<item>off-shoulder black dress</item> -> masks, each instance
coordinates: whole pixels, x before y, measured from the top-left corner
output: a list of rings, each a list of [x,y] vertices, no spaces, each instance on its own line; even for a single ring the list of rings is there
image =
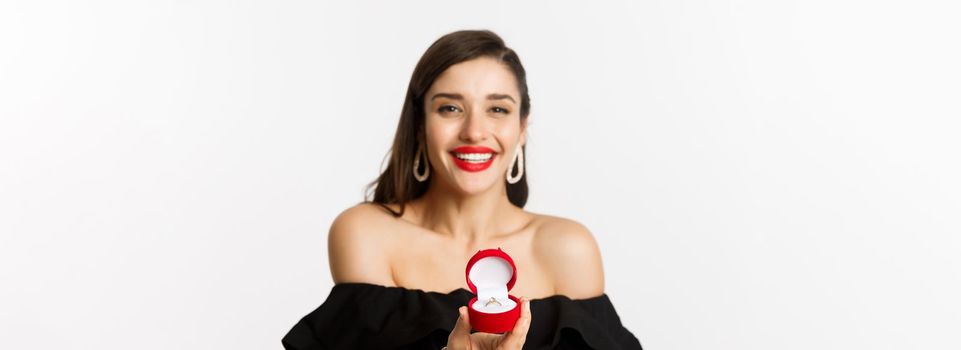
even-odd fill
[[[351,349],[441,349],[445,344],[458,316],[457,309],[467,304],[474,294],[463,288],[448,293],[432,292],[362,283],[344,283],[334,285],[326,301],[295,324],[281,341],[286,350]],[[532,320],[523,349],[642,349],[639,340],[623,326],[607,294],[591,298],[573,300],[561,294],[539,299],[531,299]]]

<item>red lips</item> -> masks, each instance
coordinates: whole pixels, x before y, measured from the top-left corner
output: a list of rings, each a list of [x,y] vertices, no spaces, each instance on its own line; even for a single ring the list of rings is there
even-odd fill
[[[454,149],[453,151],[461,154],[468,153],[496,153],[492,149],[482,146],[461,146]]]
[[[455,164],[461,169],[470,172],[477,172],[485,170],[492,164],[494,159],[497,155],[492,149],[482,146],[462,146],[454,149],[450,154]],[[493,155],[486,162],[480,163],[475,163],[460,159],[454,153],[466,154],[469,153],[490,153]]]

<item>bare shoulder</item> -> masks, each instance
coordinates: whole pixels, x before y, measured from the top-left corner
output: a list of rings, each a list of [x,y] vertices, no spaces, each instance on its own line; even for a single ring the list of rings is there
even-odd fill
[[[592,232],[584,225],[576,220],[548,215],[540,215],[540,223],[533,239],[533,249],[536,259],[540,261],[551,276],[554,282],[555,293],[568,296],[574,299],[580,299],[598,296],[604,293],[604,278],[602,261],[599,248]]]
[[[392,286],[394,282],[388,261],[387,249],[390,245],[388,230],[383,229],[388,215],[385,210],[375,205],[367,203],[361,203],[346,209],[333,220],[328,235],[328,254],[331,273],[334,283],[356,282]]]

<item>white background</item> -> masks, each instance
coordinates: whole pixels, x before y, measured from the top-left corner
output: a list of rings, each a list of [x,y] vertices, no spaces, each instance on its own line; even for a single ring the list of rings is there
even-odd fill
[[[332,284],[327,267],[326,233],[334,216],[363,198],[363,186],[377,176],[393,136],[410,74],[423,51],[439,36],[458,29],[492,28],[518,52],[529,73],[532,107],[527,170],[532,189],[528,210],[580,220],[595,234],[603,252],[608,292],[625,325],[650,349],[959,349],[961,322],[961,184],[959,7],[950,1],[715,1],[667,0],[580,5],[538,1],[456,4],[448,1],[327,4],[310,1],[0,1],[0,349],[277,349],[290,327],[324,300]]]

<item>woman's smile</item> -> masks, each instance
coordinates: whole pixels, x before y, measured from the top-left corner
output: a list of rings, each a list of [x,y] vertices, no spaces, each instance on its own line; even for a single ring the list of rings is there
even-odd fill
[[[490,167],[496,155],[496,152],[489,148],[481,146],[461,146],[449,152],[455,164],[462,170],[470,172],[477,172],[482,171]]]

